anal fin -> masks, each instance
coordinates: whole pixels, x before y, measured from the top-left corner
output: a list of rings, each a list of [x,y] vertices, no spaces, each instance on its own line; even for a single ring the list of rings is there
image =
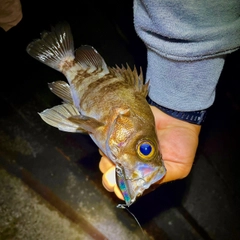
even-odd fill
[[[68,103],[73,104],[73,100],[72,99],[70,87],[68,83],[64,81],[57,81],[48,84],[49,89],[56,95],[62,99],[65,103]]]

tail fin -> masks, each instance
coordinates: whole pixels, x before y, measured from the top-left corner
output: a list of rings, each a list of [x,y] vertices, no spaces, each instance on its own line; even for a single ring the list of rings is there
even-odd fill
[[[55,27],[51,29],[51,32],[45,32],[41,33],[41,39],[38,39],[30,43],[27,47],[27,52],[33,57],[39,61],[59,71],[61,67],[60,64],[64,59],[68,58],[70,61],[74,59],[74,49],[73,38],[71,32],[70,26],[65,22],[55,26]]]

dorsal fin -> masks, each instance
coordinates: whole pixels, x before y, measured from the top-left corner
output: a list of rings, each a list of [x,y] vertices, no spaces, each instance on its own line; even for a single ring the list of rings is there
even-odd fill
[[[92,47],[93,46],[84,45],[82,46],[76,50],[75,55],[75,61],[79,63],[83,69],[90,73],[96,70],[102,71],[102,72],[106,74],[109,73],[108,67],[107,66],[104,60],[101,56],[97,51],[97,50]]]
[[[126,69],[123,65],[120,69],[119,65],[114,68],[109,68],[110,72],[116,76],[117,77],[122,77],[125,81],[126,82],[135,89],[135,91],[145,97],[146,97],[148,93],[148,89],[149,83],[143,84],[143,75],[141,67],[140,69],[140,73],[139,75],[136,68],[135,65],[133,70],[132,71],[128,64],[127,65],[126,63],[127,67]]]

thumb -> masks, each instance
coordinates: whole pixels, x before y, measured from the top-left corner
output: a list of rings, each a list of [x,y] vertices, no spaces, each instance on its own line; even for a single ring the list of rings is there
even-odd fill
[[[115,166],[112,166],[111,168],[106,171],[103,175],[102,179],[102,183],[105,189],[109,191],[110,192],[114,192],[119,199],[124,200],[123,196],[121,192],[116,183],[116,177],[115,170]]]

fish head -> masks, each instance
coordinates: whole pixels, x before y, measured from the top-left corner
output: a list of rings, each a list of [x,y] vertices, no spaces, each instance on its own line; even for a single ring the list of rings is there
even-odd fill
[[[163,162],[161,153],[159,148],[159,144],[155,128],[154,118],[151,111],[144,115],[146,116],[141,116],[132,114],[124,115],[126,116],[121,115],[115,123],[111,137],[112,137],[111,153],[114,155],[114,162],[116,165],[116,181],[123,195],[126,205],[129,206],[136,201],[137,197],[141,196],[145,190],[162,179],[166,173],[166,169]]]
[[[164,165],[160,151],[158,150],[158,146],[157,142],[149,139],[144,138],[136,143],[135,156],[128,152],[125,152],[116,165],[116,180],[119,187],[122,193],[127,206],[129,206],[136,201],[137,197],[141,196],[145,190],[149,189],[152,185],[156,183],[162,179],[166,173],[166,169]]]

